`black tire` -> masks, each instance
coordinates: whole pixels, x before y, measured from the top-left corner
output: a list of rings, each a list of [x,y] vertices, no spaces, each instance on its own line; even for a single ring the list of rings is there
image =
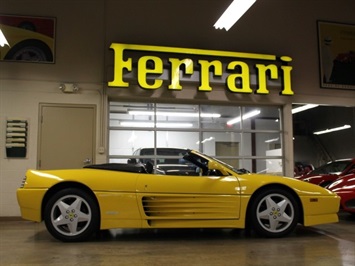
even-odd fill
[[[19,43],[18,43],[10,49],[8,53],[5,55],[4,60],[18,60],[22,61],[41,62],[53,62],[53,55],[51,50],[44,42],[37,40],[26,40]]]
[[[99,230],[99,210],[96,202],[91,195],[82,190],[75,188],[66,188],[55,193],[48,201],[44,209],[44,219],[47,229],[54,238],[64,242],[75,242],[84,241],[91,237],[96,232]]]
[[[260,236],[273,238],[286,236],[294,230],[299,220],[300,211],[299,206],[294,196],[290,192],[277,188],[271,188],[261,192],[256,195],[251,204],[249,213],[252,226],[252,229]]]

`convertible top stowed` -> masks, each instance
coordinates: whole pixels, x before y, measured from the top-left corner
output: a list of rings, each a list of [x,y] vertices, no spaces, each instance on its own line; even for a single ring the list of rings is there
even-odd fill
[[[84,166],[84,168],[98,169],[102,170],[121,171],[126,172],[141,173],[145,173],[147,172],[145,168],[142,164],[132,164],[114,163],[106,163],[102,164],[96,164],[92,165]]]

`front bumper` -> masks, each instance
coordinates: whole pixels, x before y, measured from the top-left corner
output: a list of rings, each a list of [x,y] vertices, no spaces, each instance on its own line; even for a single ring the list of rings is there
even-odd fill
[[[20,188],[18,189],[17,190],[17,200],[20,207],[21,213],[21,215],[23,219],[37,222],[41,222],[42,220],[42,203],[44,196],[47,191],[47,189],[32,189]]]

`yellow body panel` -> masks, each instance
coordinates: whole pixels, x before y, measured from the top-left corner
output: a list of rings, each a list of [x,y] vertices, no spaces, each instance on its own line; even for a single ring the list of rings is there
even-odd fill
[[[98,200],[101,212],[101,229],[118,228],[141,228],[141,216],[138,210],[136,197],[135,193],[126,193],[104,192],[96,192],[95,194]]]
[[[41,210],[42,199],[47,191],[48,190],[43,188],[41,189],[29,189],[19,188],[17,191],[17,196],[18,202],[21,208],[21,210],[22,218],[28,220],[39,222],[42,221]]]
[[[320,196],[322,197],[305,196],[301,197],[302,203],[304,207],[304,226],[310,226],[320,224],[329,223],[338,221],[337,211],[339,210],[339,200],[338,196],[335,195],[331,196]]]

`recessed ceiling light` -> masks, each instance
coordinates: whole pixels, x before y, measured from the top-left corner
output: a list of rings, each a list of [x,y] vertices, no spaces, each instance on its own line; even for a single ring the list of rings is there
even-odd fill
[[[319,105],[313,104],[307,104],[299,107],[295,107],[297,108],[292,109],[292,114],[293,114],[307,110],[313,108],[317,107]]]
[[[199,113],[195,113],[179,112],[165,112],[157,111],[156,114],[156,116],[160,116],[177,117],[198,117],[199,115]],[[154,111],[132,111],[134,110],[127,112],[131,115],[154,115]],[[201,113],[201,117],[219,118],[221,115],[217,113]]]
[[[229,125],[229,126],[239,122],[242,120],[244,120],[255,116],[260,114],[260,110],[255,110],[248,113],[244,114],[243,115],[242,117],[240,116],[237,117],[228,121],[227,120],[227,125]]]
[[[158,128],[190,128],[194,125],[191,123],[177,123],[171,122],[173,123],[165,122],[156,122],[158,123],[150,122],[138,122],[134,121],[128,122],[120,122],[120,125],[124,127],[154,127],[154,125]]]
[[[215,29],[221,29],[225,28],[226,31],[228,31],[244,14],[256,1],[257,0],[234,0],[230,5],[224,12],[214,25]]]
[[[329,133],[331,132],[343,130],[351,128],[351,126],[349,125],[343,125],[345,126],[337,127],[333,128],[319,131],[314,132],[313,134],[318,135]]]

